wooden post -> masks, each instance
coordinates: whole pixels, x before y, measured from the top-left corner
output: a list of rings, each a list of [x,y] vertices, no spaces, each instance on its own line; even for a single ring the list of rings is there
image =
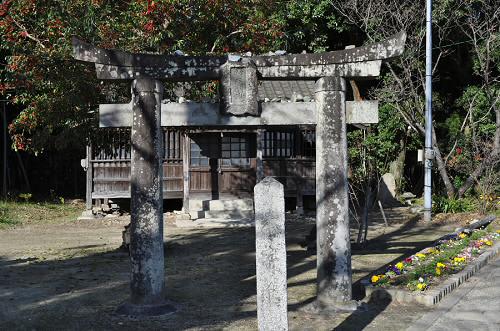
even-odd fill
[[[91,143],[90,141],[86,147],[86,201],[86,210],[92,210],[92,205],[93,175],[92,154],[92,148]]]
[[[258,183],[264,178],[263,159],[264,129],[257,129],[256,132],[257,145],[256,156],[256,175],[257,183]]]
[[[183,158],[183,211],[188,214],[190,209],[189,206],[190,184],[190,174],[189,170],[190,160],[190,138],[186,131],[183,135],[182,160]]]
[[[296,185],[296,212],[299,216],[304,214],[303,199],[303,189],[304,185],[303,181],[302,174],[303,173],[296,173],[295,181]],[[301,172],[303,171],[303,165],[301,165]]]

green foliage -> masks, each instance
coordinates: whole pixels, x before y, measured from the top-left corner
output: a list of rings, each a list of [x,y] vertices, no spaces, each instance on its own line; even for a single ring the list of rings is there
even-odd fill
[[[82,205],[75,205],[47,202],[26,202],[4,201],[0,201],[0,228],[10,227],[18,225],[39,224],[54,222],[59,222],[73,220],[78,216],[81,211]]]
[[[0,229],[6,227],[12,226],[18,223],[12,216],[10,212],[9,211],[9,206],[6,202],[0,201]]]
[[[433,196],[433,213],[450,213],[469,212],[476,211],[478,206],[477,207],[477,202],[475,199],[468,197],[457,199],[451,199],[447,197],[443,196]]]
[[[286,47],[287,39],[284,29],[288,19],[283,1],[250,0],[229,2],[218,0],[203,1],[179,0],[138,1],[74,0],[45,0],[41,1],[21,0],[8,0],[0,4],[0,54],[7,54],[5,67],[0,68],[0,94],[24,109],[9,127],[15,149],[38,152],[48,149],[63,149],[67,146],[83,144],[96,125],[96,106],[108,99],[127,99],[128,88],[116,88],[111,84],[102,84],[95,78],[94,67],[76,62],[71,55],[71,36],[76,35],[103,48],[118,48],[134,52],[171,53],[178,48],[190,55],[210,53],[244,52],[249,51],[259,53]],[[323,15],[321,8],[313,6],[311,15]]]
[[[345,31],[347,27],[342,16],[336,12],[332,1],[328,0],[322,0],[318,1],[310,0],[294,0],[292,1],[283,1],[282,4],[285,10],[279,11],[281,16],[281,23],[285,26],[286,48],[298,52],[305,50],[315,52],[321,52],[331,50],[338,41],[331,40],[332,33],[337,33]]]
[[[348,132],[349,159],[353,172],[352,180],[357,181],[362,181],[365,175],[363,171],[363,158],[366,157],[373,163],[376,173],[383,174],[389,170],[389,163],[394,160],[403,148],[403,141],[408,149],[413,149],[420,145],[419,137],[409,130],[406,124],[392,104],[382,104],[379,108],[379,123],[371,128],[370,132],[366,133],[359,129]]]
[[[27,202],[32,198],[32,194],[30,193],[22,193],[17,196],[25,202]]]

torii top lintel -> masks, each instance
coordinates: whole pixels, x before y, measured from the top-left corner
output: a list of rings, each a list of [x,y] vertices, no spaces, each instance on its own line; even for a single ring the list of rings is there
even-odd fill
[[[161,80],[176,81],[192,81],[217,80],[223,78],[224,65],[255,68],[257,75],[259,79],[316,79],[323,76],[362,77],[375,77],[379,75],[382,60],[392,58],[403,54],[406,37],[406,32],[401,32],[386,40],[381,42],[354,48],[315,54],[294,54],[279,56],[261,56],[239,57],[238,61],[232,61],[231,56],[185,56],[142,54],[134,54],[117,50],[102,49],[82,41],[75,37],[73,39],[73,46],[74,58],[81,61],[95,63],[97,78],[105,80],[131,80],[141,76],[147,76]]]

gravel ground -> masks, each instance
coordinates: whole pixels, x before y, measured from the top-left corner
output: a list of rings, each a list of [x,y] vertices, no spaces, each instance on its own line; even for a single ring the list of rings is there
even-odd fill
[[[138,320],[114,315],[114,309],[128,297],[129,266],[127,253],[119,248],[121,244],[121,231],[129,219],[123,217],[115,219],[104,219],[92,221],[70,221],[41,223],[0,231],[0,330],[82,329],[87,330],[114,329],[139,330],[146,329],[187,330],[253,330],[257,328],[256,319],[254,228],[249,227],[231,228],[179,228],[169,222],[165,226],[165,241],[167,298],[178,305],[180,311],[170,316]],[[316,259],[299,245],[311,227],[310,221],[291,217],[287,224],[287,237],[289,320],[290,330],[384,330],[402,330],[430,310],[426,307],[393,303],[389,301],[375,302],[363,297],[358,281],[373,271],[420,249],[454,228],[453,223],[424,224],[415,220],[403,223],[392,224],[388,227],[374,226],[369,235],[370,243],[365,249],[353,251],[353,277],[355,298],[365,302],[363,311],[325,316],[312,315],[300,309],[314,300]]]

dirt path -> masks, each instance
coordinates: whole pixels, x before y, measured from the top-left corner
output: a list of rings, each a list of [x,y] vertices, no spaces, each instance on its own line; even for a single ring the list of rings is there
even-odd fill
[[[205,330],[210,329],[256,330],[254,228],[178,228],[168,224],[165,232],[166,254],[167,297],[180,305],[180,311],[172,316],[139,320],[116,316],[113,311],[128,295],[129,266],[127,253],[118,249],[121,243],[121,232],[128,219],[106,220],[39,225],[0,231],[0,330],[24,329],[28,330],[63,329],[128,329]],[[385,329],[402,330],[429,310],[418,306],[396,304],[389,302],[367,302],[366,312],[331,316],[313,316],[299,310],[314,299],[316,258],[298,245],[311,226],[295,219],[287,224],[287,235],[289,310],[290,330],[330,330]],[[374,239],[364,251],[353,251],[353,275],[357,300],[362,298],[357,281],[374,270],[428,244],[449,230],[452,226],[431,226],[412,222],[405,225],[392,225],[389,229],[380,228],[370,234]]]

